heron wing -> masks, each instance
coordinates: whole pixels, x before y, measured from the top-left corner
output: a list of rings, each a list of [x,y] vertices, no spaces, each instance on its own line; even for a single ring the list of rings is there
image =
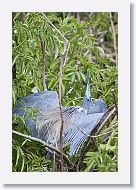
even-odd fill
[[[25,111],[21,108],[23,108],[22,104],[24,101],[26,108],[31,109],[29,108],[34,108],[42,112],[48,111],[48,109],[52,108],[50,107],[55,107],[59,105],[58,100],[58,96],[56,92],[52,91],[43,91],[41,92],[36,93],[32,94],[31,94],[28,96],[21,98],[18,100],[16,105],[14,109],[13,110],[13,114],[17,114],[21,116],[24,114],[25,114]]]
[[[100,120],[102,117],[104,113],[95,113],[93,114],[81,115],[78,117],[77,117],[75,121],[70,123],[65,135],[64,140],[65,143],[69,143],[70,141],[70,155],[73,155],[78,152],[78,151],[80,147],[85,141],[88,137],[93,129],[95,128],[97,124]]]
[[[47,141],[54,145],[54,144],[56,141],[59,145],[60,134],[59,136],[61,125],[61,123],[60,108],[58,107],[51,109],[43,115],[39,119],[36,126],[38,133],[38,138],[43,139],[41,140]],[[63,138],[64,140],[65,132],[69,127],[69,123],[71,123],[74,119],[75,121],[76,115],[80,115],[80,114],[84,115],[86,112],[87,111],[83,108],[79,106],[73,106],[69,107],[63,108],[63,117],[64,121],[63,132]]]
[[[16,114],[20,116],[24,116],[25,118],[26,125],[29,127],[32,133],[32,136],[38,137],[37,134],[37,132],[35,128],[36,126],[36,122],[37,118],[45,112],[46,112],[50,109],[59,105],[57,92],[51,91],[43,91],[41,92],[35,93],[25,97],[19,99],[16,104],[15,108],[13,110],[13,114]],[[30,109],[34,109],[38,111],[38,112],[35,118],[28,117],[27,113],[28,113],[32,110]]]

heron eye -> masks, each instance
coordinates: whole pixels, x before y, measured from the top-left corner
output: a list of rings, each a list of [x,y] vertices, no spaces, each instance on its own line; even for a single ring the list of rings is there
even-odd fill
[[[86,100],[89,101],[89,99]]]

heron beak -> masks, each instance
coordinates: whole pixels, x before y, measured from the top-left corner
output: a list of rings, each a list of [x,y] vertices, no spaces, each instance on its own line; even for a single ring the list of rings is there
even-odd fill
[[[87,82],[86,91],[86,95],[89,100],[91,99],[90,88],[90,77],[91,79],[90,74],[90,70],[88,70]]]

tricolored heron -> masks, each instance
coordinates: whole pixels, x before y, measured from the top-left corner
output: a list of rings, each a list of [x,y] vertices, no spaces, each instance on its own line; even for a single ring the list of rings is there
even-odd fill
[[[65,107],[63,109],[64,122],[63,141],[64,144],[70,144],[70,155],[73,155],[78,152],[78,151],[80,147],[88,137],[88,136],[95,127],[102,117],[106,111],[107,110],[107,106],[105,102],[101,99],[95,99],[92,103],[90,92],[90,73],[88,70],[87,83],[86,92],[82,102],[81,106],[77,106]],[[39,138],[55,146],[59,146],[60,142],[60,138],[59,131],[60,133],[61,119],[59,106],[55,108],[50,110],[42,115],[39,119],[36,126],[38,133],[38,138]]]
[[[59,106],[58,96],[56,92],[52,91],[42,91],[44,92],[39,92],[25,97],[18,100],[16,106],[13,111],[13,114],[16,114],[20,116],[24,116],[27,125],[30,129],[32,133],[32,136],[39,138],[55,146],[59,146],[60,142],[59,134],[61,123],[60,111]],[[90,72],[88,71],[86,91],[84,98],[83,98],[81,106],[63,107],[64,122],[63,141],[64,144],[70,143],[70,155],[77,153],[82,143],[86,140],[88,136],[95,127],[100,120],[107,109],[106,103],[101,99],[95,99],[92,103],[90,92]],[[27,116],[26,112],[29,112],[31,108],[38,109],[38,114],[35,120]],[[26,109],[24,110],[21,102],[25,102]]]

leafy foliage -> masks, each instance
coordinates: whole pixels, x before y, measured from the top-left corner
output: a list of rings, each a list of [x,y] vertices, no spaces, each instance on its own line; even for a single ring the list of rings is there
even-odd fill
[[[44,172],[51,171],[52,166],[50,160],[45,159],[45,155],[44,157],[45,152],[43,148],[38,144],[27,139],[18,140],[15,138],[16,139],[15,141],[13,137],[13,154],[12,152],[13,160],[13,171],[20,172],[27,172],[31,171]]]
[[[86,84],[86,77],[87,69],[90,69],[91,73],[91,93],[93,98],[102,97],[109,106],[114,104],[114,99],[110,91],[114,89],[116,101],[118,96],[117,94],[118,90],[117,86],[118,80],[118,73],[116,64],[113,40],[113,33],[110,22],[109,13],[45,13],[48,18],[61,32],[68,40],[70,43],[70,47],[68,55],[68,60],[63,68],[62,89],[62,100],[64,106],[76,105],[80,105],[85,92]],[[13,78],[13,87],[12,94],[14,107],[18,98],[31,94],[32,88],[36,86],[39,91],[43,90],[42,79],[42,65],[41,61],[42,53],[38,32],[41,32],[42,37],[45,42],[46,70],[46,83],[49,90],[57,90],[59,73],[59,66],[64,44],[62,37],[57,33],[43,16],[39,13],[13,13],[13,25],[12,44],[13,42],[12,64],[16,69],[16,78]],[[19,138],[15,135],[13,135],[13,171],[53,171],[53,167],[54,161],[45,158],[45,149],[38,143],[32,142],[23,138]],[[117,171],[117,117],[114,122],[110,121],[101,132],[102,134],[107,128],[114,127],[113,131],[106,142],[103,142],[101,137],[96,139],[97,151],[93,151],[89,150],[85,157],[83,167],[81,170],[86,171],[92,170],[99,171]],[[25,123],[24,118],[20,117],[13,117],[13,128],[25,134],[30,134]],[[116,13],[113,13],[112,15],[116,33],[116,38],[118,37],[117,28],[118,19]],[[55,162],[54,170],[58,170],[58,166]],[[31,115],[35,115],[35,110],[31,110]],[[72,159],[77,161],[77,156]]]
[[[117,171],[117,165],[118,155],[117,157],[118,151],[118,140],[117,142],[118,137],[117,122],[117,118],[113,118],[115,119],[110,123],[110,126],[108,127],[113,129],[111,133],[110,137],[108,137],[108,141],[107,141],[105,145],[104,140],[103,138],[107,138],[106,136],[104,136],[101,138],[97,139],[97,147],[98,147],[97,151],[91,151],[87,152],[86,156],[84,160],[85,166],[85,171],[91,171],[108,172],[112,172]],[[103,140],[103,144],[102,142]],[[103,132],[104,134],[104,131]]]

